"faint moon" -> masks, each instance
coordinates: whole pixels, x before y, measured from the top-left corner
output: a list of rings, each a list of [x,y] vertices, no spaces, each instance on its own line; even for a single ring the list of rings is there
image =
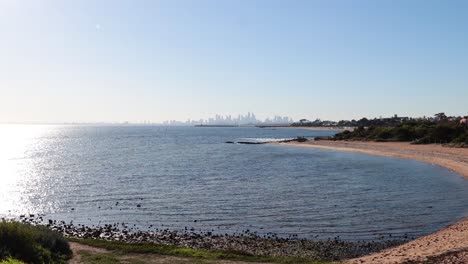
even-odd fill
[[[101,29],[101,25],[100,24],[96,24],[95,27],[96,30],[100,30]]]

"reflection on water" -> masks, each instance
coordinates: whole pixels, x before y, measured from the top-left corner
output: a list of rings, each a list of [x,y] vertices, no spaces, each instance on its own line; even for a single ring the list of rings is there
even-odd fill
[[[465,180],[445,169],[420,162],[322,150],[266,145],[241,145],[223,143],[248,138],[292,138],[298,136],[325,136],[334,132],[286,129],[162,127],[140,126],[68,126],[0,125],[0,216],[15,216],[32,213],[46,213],[48,218],[86,224],[125,222],[144,228],[152,226],[182,230],[186,227],[217,232],[235,232],[245,229],[262,233],[273,232],[282,235],[294,234],[309,238],[317,235],[324,237],[339,235],[343,238],[358,239],[371,238],[383,233],[397,235],[407,234],[416,236],[428,233],[452,222],[466,213],[468,198],[468,185]]]
[[[30,125],[0,125],[0,192],[1,196],[0,203],[0,214],[16,214],[24,212],[35,212],[35,206],[29,201],[29,197],[25,197],[23,191],[28,188],[34,188],[37,177],[31,170],[30,158],[27,153],[33,149],[40,148],[38,139],[51,131],[53,128],[52,126]]]

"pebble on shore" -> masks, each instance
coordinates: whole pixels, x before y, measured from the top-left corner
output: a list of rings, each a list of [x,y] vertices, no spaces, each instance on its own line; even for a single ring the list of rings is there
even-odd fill
[[[333,239],[320,240],[300,239],[294,236],[283,238],[271,233],[261,236],[247,229],[237,234],[218,234],[214,232],[197,232],[192,228],[181,231],[176,231],[168,229],[157,229],[142,231],[135,227],[130,228],[128,223],[105,224],[101,226],[88,226],[49,219],[44,221],[44,215],[29,217],[25,216],[20,218],[20,222],[36,225],[43,225],[68,237],[82,239],[100,239],[112,241],[121,241],[131,243],[139,243],[143,242],[188,247],[197,249],[228,250],[239,251],[254,255],[267,255],[280,257],[284,256],[306,258],[328,261],[334,261],[359,257],[407,242],[407,239],[394,239],[382,237],[374,241],[358,241],[354,242],[341,240],[338,236]]]

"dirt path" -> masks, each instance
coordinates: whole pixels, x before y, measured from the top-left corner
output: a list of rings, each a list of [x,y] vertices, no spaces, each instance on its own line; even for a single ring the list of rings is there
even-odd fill
[[[353,263],[468,263],[468,217],[457,223],[432,234],[420,238],[400,246],[382,251],[382,252],[359,258],[347,261]],[[468,179],[468,149],[464,148],[450,148],[439,145],[412,145],[408,143],[394,142],[396,143],[380,142],[326,141],[311,141],[303,143],[279,143],[285,145],[353,152],[375,155],[399,158],[418,160],[442,166],[452,170],[462,175]]]
[[[89,263],[84,256],[104,256],[110,259],[115,259],[116,263],[129,264],[137,263],[140,264],[146,263],[151,264],[178,264],[205,263],[209,264],[213,263],[220,264],[250,264],[252,263],[234,261],[222,260],[205,260],[193,258],[187,258],[163,255],[151,254],[121,254],[101,248],[89,246],[73,242],[70,242],[70,245],[73,252],[73,257],[69,263],[72,264],[85,264]],[[266,263],[256,263],[259,264],[268,264]],[[110,263],[108,262],[102,262],[105,263]]]
[[[81,258],[81,254],[79,254],[79,252],[84,251],[90,252],[92,254],[100,253],[98,254],[106,253],[110,253],[107,250],[89,246],[80,244],[78,243],[70,242],[70,246],[73,252],[73,257],[70,261],[69,263],[72,264],[79,264],[84,263]]]

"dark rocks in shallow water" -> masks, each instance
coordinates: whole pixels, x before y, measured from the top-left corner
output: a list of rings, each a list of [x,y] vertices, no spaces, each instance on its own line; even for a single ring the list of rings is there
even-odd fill
[[[236,142],[231,141],[227,141],[224,143],[230,144],[234,144]]]
[[[133,243],[150,243],[170,245],[201,249],[238,251],[253,255],[268,255],[280,257],[284,256],[306,258],[328,261],[335,261],[362,256],[407,242],[407,239],[391,239],[387,240],[383,237],[375,241],[359,241],[353,242],[341,240],[338,236],[332,239],[325,240],[309,239],[299,239],[295,234],[287,238],[280,237],[272,233],[266,233],[267,238],[249,229],[245,230],[241,233],[225,234],[209,232],[196,232],[193,227],[184,227],[185,231],[175,231],[167,229],[155,229],[143,231],[138,228],[128,228],[129,223],[109,224],[89,227],[84,225],[75,226],[72,222],[68,224],[63,221],[46,220],[50,229],[61,233],[68,237],[79,238],[112,240]],[[22,222],[33,224],[45,224],[36,218],[22,218]]]
[[[309,140],[307,138],[298,136],[296,139],[297,142],[305,142]]]
[[[248,144],[257,145],[262,144],[279,143],[297,142],[305,142],[309,140],[305,137],[299,136],[298,137],[294,139],[290,139],[275,141],[254,142],[250,141],[242,141],[236,142],[239,144]],[[230,141],[229,141],[225,143],[232,142]]]

